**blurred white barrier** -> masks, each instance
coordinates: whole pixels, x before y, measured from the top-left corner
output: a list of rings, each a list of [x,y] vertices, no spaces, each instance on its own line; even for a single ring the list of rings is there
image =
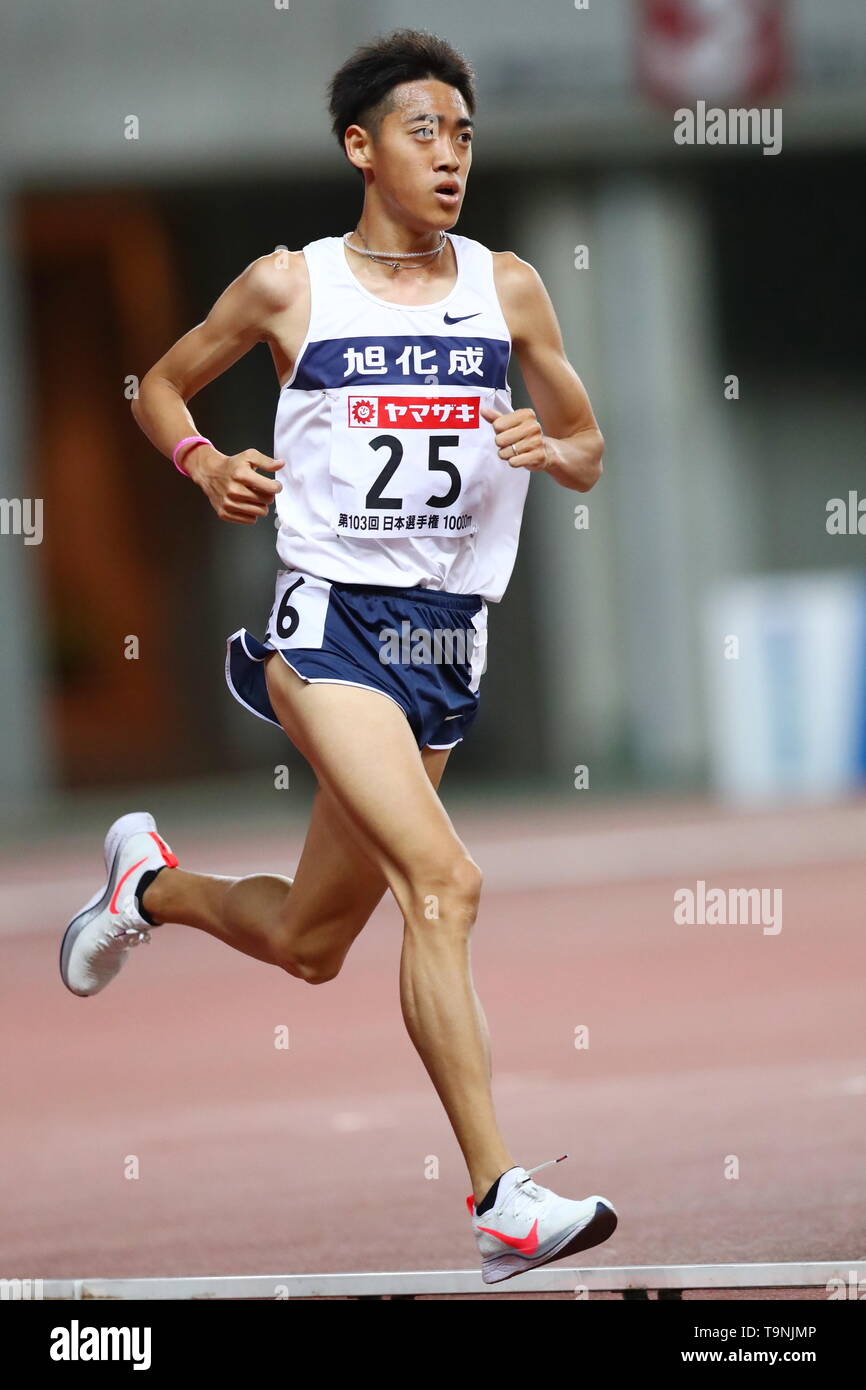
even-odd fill
[[[705,613],[705,667],[712,779],[716,789],[729,799],[740,802],[831,796],[847,793],[866,781],[866,576],[861,571],[762,576],[732,582],[710,594]]]

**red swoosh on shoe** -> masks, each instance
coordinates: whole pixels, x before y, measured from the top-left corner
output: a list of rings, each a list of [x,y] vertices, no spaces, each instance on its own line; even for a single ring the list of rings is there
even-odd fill
[[[177,856],[171,851],[159,835],[155,832],[150,832],[151,837],[156,843],[160,850],[163,859],[168,867],[177,867],[179,863]]]
[[[530,1231],[526,1236],[521,1238],[513,1237],[490,1228],[478,1227],[478,1229],[494,1236],[519,1252],[530,1255],[534,1253],[538,1245],[537,1229],[538,1223],[537,1217]]]
[[[146,856],[141,860],[131,866],[117,883],[116,887],[109,906],[109,912],[115,912],[117,909],[117,899],[119,891],[128,877],[142,864],[146,862]]]

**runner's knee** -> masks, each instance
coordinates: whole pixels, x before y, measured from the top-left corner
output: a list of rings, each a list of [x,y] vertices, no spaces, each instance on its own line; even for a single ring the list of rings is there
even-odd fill
[[[272,963],[310,984],[324,983],[336,977],[341,968],[349,947],[363,925],[362,913],[355,911],[323,920],[293,920],[291,913],[275,922],[271,935]]]
[[[299,977],[309,984],[317,985],[331,981],[339,974],[342,967],[342,960],[336,961],[332,958],[321,958],[300,962],[299,971]]]
[[[343,957],[337,959],[333,954],[327,955],[320,952],[307,951],[293,948],[275,951],[273,963],[294,977],[310,984],[323,984],[337,977],[342,967]]]
[[[483,879],[481,869],[465,851],[461,850],[413,868],[409,881],[407,901],[403,906],[407,922],[422,925],[440,923],[468,931],[474,923],[477,914]]]

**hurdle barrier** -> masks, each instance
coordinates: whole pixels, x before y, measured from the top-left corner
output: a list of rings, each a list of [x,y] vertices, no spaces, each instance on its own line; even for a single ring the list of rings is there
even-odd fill
[[[866,1297],[866,1260],[816,1262],[576,1268],[541,1268],[491,1286],[484,1283],[478,1270],[401,1271],[206,1277],[45,1279],[41,1281],[44,1300],[186,1300],[191,1299],[256,1300],[284,1300],[324,1297],[411,1300],[421,1295],[439,1295],[558,1292],[579,1296],[586,1292],[619,1292],[625,1300],[647,1299],[652,1291],[661,1299],[681,1299],[685,1291],[775,1288],[821,1288],[837,1298]]]

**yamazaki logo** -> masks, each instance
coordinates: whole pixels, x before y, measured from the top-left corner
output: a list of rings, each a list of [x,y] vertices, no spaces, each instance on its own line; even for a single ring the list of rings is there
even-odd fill
[[[441,398],[379,395],[373,396],[359,396],[351,395],[347,398],[348,412],[348,423],[350,427],[373,428],[428,429],[445,425],[454,429],[477,429],[479,425],[479,396]]]

